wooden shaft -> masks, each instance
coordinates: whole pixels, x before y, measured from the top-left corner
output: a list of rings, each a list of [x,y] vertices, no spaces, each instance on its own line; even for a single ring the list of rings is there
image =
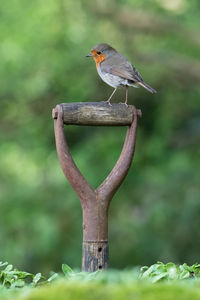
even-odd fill
[[[63,115],[63,123],[67,125],[79,125],[102,126],[127,126],[132,124],[134,113],[134,107],[131,105],[127,106],[124,104],[117,103],[113,103],[112,106],[104,102],[73,102],[71,103],[62,103]],[[53,111],[53,118],[56,119],[58,112],[57,113],[57,106]],[[138,117],[141,115],[141,111],[137,110]]]
[[[109,251],[108,248],[108,242],[83,242],[82,253],[82,271],[91,272],[95,272],[95,271],[108,268]]]

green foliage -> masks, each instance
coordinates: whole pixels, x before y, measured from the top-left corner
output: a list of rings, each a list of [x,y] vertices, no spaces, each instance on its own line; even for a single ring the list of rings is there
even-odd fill
[[[161,262],[157,262],[159,263],[153,265],[149,267],[146,266],[141,268],[142,273],[141,278],[144,279],[149,278],[154,282],[160,281],[165,279],[166,280],[180,280],[190,278],[199,278],[200,276],[200,264],[195,264],[191,266],[188,266],[185,262],[183,265],[179,265],[179,266],[173,263],[169,263],[165,264]]]
[[[17,288],[21,288],[25,286],[28,282],[28,285],[35,287],[39,284],[49,283],[50,282],[56,278],[58,274],[54,273],[52,274],[50,278],[46,279],[45,278],[40,272],[35,275],[32,274],[27,272],[21,271],[15,268],[13,270],[13,266],[9,264],[6,262],[0,262],[0,287],[3,288],[11,288],[9,289]]]
[[[99,271],[93,273],[79,272],[75,272],[67,265],[62,264],[63,275],[59,275],[56,281],[50,284],[46,281],[43,281],[43,287],[35,286],[41,277],[41,273],[37,274],[33,277],[33,282],[28,284],[24,287],[19,289],[20,286],[16,285],[4,287],[0,286],[0,295],[1,299],[31,300],[38,299],[36,300],[54,299],[58,300],[66,299],[130,299],[147,300],[174,299],[179,300],[199,299],[200,294],[199,287],[199,265],[188,266],[186,264],[179,266],[172,263],[164,264],[160,262],[149,267],[142,267],[142,269],[133,269],[121,271],[117,270]],[[33,284],[34,280],[36,284]],[[31,275],[33,274],[25,273]]]
[[[16,269],[13,269],[13,266],[8,264],[7,262],[5,263],[0,262],[0,269],[2,269],[4,267],[6,267],[2,270],[0,270],[0,285],[4,287],[4,286],[8,288],[19,287],[23,287],[25,284],[25,279],[29,279],[29,278],[33,279],[33,283],[34,281],[34,280],[37,275],[35,276],[29,273],[20,271]]]
[[[1,128],[0,133],[0,239],[1,259],[33,273],[40,271],[45,274],[51,269],[57,271],[62,262],[68,262],[74,269],[81,266],[82,215],[79,200],[67,182],[60,168],[55,147],[51,110],[59,103],[77,101],[99,101],[107,99],[112,90],[98,77],[93,61],[84,57],[92,47],[98,42],[108,42],[129,58],[142,75],[145,81],[159,92],[153,96],[143,89],[130,89],[129,103],[141,108],[143,116],[139,123],[134,161],[127,178],[111,203],[109,217],[110,267],[121,268],[134,265],[150,265],[158,260],[192,264],[199,259],[200,219],[199,183],[200,173],[200,122],[199,117],[200,79],[199,0],[188,1],[103,0],[102,1],[76,0],[10,0],[1,2],[0,11],[0,76],[1,80],[0,91]],[[76,163],[93,187],[98,186],[112,168],[120,152],[125,133],[125,128],[82,128],[73,126],[66,129],[70,148]],[[123,101],[125,93],[123,89],[118,91],[113,101]]]

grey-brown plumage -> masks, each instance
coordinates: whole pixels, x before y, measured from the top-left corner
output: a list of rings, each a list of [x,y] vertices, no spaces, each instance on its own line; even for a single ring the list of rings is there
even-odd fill
[[[110,100],[116,90],[118,86],[126,86],[126,99],[125,103],[127,103],[128,91],[128,86],[132,86],[137,87],[139,85],[143,87],[152,93],[157,93],[152,87],[145,83],[140,74],[137,70],[129,61],[129,60],[109,45],[105,43],[99,44],[93,47],[89,56],[93,56],[97,66],[97,70],[100,76],[106,83],[115,88],[115,89],[108,101],[110,104]]]

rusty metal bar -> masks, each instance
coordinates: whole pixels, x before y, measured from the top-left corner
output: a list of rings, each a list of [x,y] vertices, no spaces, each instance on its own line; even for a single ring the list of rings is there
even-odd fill
[[[125,142],[120,156],[116,164],[113,169],[101,185],[95,190],[90,185],[81,173],[74,162],[68,148],[67,141],[64,133],[63,114],[63,105],[57,105],[53,112],[55,134],[56,144],[58,156],[63,172],[80,199],[83,212],[83,247],[82,270],[91,272],[100,269],[104,269],[108,267],[108,210],[111,199],[123,181],[130,167],[134,153],[136,136],[137,120],[138,115],[141,116],[141,112],[134,107],[131,108],[133,112],[131,125],[128,127]],[[81,106],[85,106],[83,102]],[[98,119],[98,114],[96,118]]]
[[[70,153],[65,136],[64,132],[63,115],[63,110],[61,105],[57,105],[57,111],[58,113],[57,118],[54,119],[54,129],[55,133],[56,145],[58,156],[63,172],[72,187],[76,192],[81,201],[82,206],[87,199],[88,198],[94,198],[95,196],[95,192],[94,190],[89,184],[79,170],[76,165]]]

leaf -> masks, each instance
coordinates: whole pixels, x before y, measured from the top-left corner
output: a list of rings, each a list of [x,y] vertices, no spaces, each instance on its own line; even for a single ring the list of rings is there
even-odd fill
[[[26,272],[18,271],[14,273],[18,275],[17,276],[21,278],[22,279],[28,277],[34,277],[34,275],[30,273]]]
[[[41,278],[42,277],[41,273],[37,273],[33,278],[33,282],[32,280],[33,285],[36,285]]]
[[[160,274],[153,277],[152,279],[152,283],[158,282],[159,281],[165,278],[167,278],[168,274],[167,272],[163,273],[160,273]]]
[[[47,281],[47,282],[51,282],[52,281],[59,276],[57,275],[59,274],[55,273],[49,277]]]
[[[154,265],[150,266],[142,275],[142,278],[145,278],[149,276],[152,272],[154,268]]]
[[[144,266],[140,268],[141,273],[142,272],[146,271],[149,267],[148,266]]]
[[[176,280],[174,279],[179,279],[180,273],[179,269],[176,268],[176,266],[174,266],[168,269],[168,271],[169,279]]]
[[[200,264],[195,264],[195,268],[200,268]]]
[[[68,276],[73,273],[73,270],[66,264],[62,264],[62,270],[65,276]]]
[[[18,288],[21,287],[19,288],[24,287],[25,283],[24,280],[20,279],[19,279],[15,281],[11,284],[11,288],[18,287]]]
[[[3,262],[5,263],[1,262],[0,263],[0,267],[2,267],[8,265],[8,262]]]
[[[179,278],[180,280],[190,278],[190,273],[188,271],[184,270],[180,273]]]
[[[4,271],[5,272],[9,272],[13,269],[13,265],[10,264],[9,266],[8,264]]]

